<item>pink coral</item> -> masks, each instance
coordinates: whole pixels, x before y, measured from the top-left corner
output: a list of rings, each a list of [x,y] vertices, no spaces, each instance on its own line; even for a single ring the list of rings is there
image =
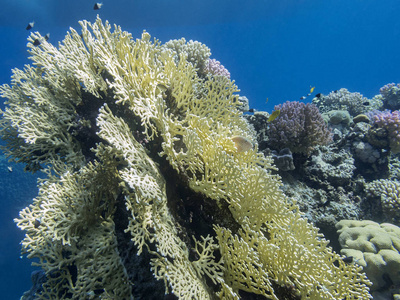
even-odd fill
[[[391,111],[385,111],[374,116],[374,124],[379,127],[386,129],[388,133],[389,141],[390,148],[393,153],[400,153],[400,111],[389,112]]]
[[[206,67],[205,68],[205,72],[214,75],[220,75],[225,76],[230,79],[230,73],[220,62],[215,59],[209,59]]]

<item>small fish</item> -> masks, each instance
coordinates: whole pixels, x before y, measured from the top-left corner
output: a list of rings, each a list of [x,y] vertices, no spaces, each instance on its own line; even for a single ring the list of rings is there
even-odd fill
[[[37,46],[41,44],[42,43],[38,40],[40,39],[35,39],[33,43],[34,46]]]
[[[94,8],[94,10],[98,10],[102,7],[103,3],[95,3]]]
[[[266,102],[265,103],[267,104],[269,100],[269,98],[266,98]]]
[[[9,172],[13,172],[13,168],[10,166],[7,167],[7,168]]]
[[[315,95],[316,98],[320,98],[321,97],[321,93],[319,93]]]
[[[310,94],[313,93],[313,92],[315,88],[315,86],[313,87],[310,86]]]
[[[45,41],[48,41],[50,37],[50,33],[47,33],[44,37]]]
[[[30,22],[26,28],[26,30],[29,30],[33,28],[34,27],[34,23],[36,22],[33,21],[31,22]]]
[[[347,256],[349,257],[345,257],[341,260],[343,260],[343,262],[348,263],[352,263],[353,261],[353,256]]]
[[[367,101],[362,104],[365,106],[367,106],[371,104]]]
[[[302,100],[306,99],[306,96],[302,96],[301,98],[300,96],[300,100]]]
[[[166,92],[168,89],[165,85],[161,84],[157,84],[157,88],[161,90],[161,92]]]
[[[250,108],[248,112],[254,113],[256,110],[257,109],[251,108]]]
[[[268,119],[268,122],[271,122],[277,118],[280,114],[280,110],[275,110],[275,111],[271,113]]]
[[[251,142],[247,138],[239,136],[233,136],[232,139],[233,143],[234,142],[238,152],[244,152],[249,150],[252,149],[253,146]]]
[[[34,226],[36,229],[41,225],[41,223],[39,219],[35,219]]]

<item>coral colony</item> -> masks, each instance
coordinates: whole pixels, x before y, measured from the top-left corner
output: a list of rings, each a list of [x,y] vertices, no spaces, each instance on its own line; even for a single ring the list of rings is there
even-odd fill
[[[377,113],[372,121],[367,114],[385,103],[385,96],[371,100],[343,89],[327,95],[317,94],[312,103],[288,102],[276,107],[274,117],[258,112],[244,117],[237,88],[226,69],[217,61],[210,58],[210,50],[202,43],[180,39],[162,44],[145,31],[137,40],[118,26],[112,27],[98,18],[95,23],[81,21],[82,32],[71,29],[57,49],[37,32],[31,34],[28,45],[32,63],[21,70],[14,68],[11,85],[2,85],[0,91],[7,103],[0,122],[0,132],[6,143],[5,152],[13,161],[24,163],[31,172],[42,170],[47,177],[39,182],[39,193],[30,205],[22,210],[15,222],[26,233],[22,243],[23,253],[43,270],[42,283],[21,298],[29,299],[31,293],[42,299],[163,299],[165,294],[180,299],[254,299],[258,294],[270,299],[371,299],[370,286],[377,290],[386,284],[381,280],[384,273],[397,283],[396,273],[375,263],[378,259],[388,261],[398,255],[400,228],[369,221],[342,221],[336,225],[345,256],[335,253],[314,223],[329,224],[361,213],[355,201],[347,202],[348,186],[355,186],[373,198],[381,195],[384,212],[397,219],[399,186],[394,180],[383,181],[375,176],[388,162],[389,152],[398,152],[398,112]],[[285,185],[284,180],[295,182],[294,172],[302,170],[301,175],[327,189],[312,197],[316,208],[307,210],[306,204],[298,205],[296,192]],[[393,85],[381,92],[395,96],[397,86]],[[336,209],[337,215],[324,216],[329,209]],[[342,149],[329,153],[330,146]],[[310,195],[315,191],[303,185]],[[355,171],[362,180],[356,182]],[[386,251],[377,254],[377,247]],[[368,242],[369,235],[377,238]]]

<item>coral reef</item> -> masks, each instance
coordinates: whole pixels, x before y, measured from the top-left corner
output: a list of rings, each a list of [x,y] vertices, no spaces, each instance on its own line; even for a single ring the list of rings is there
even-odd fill
[[[322,95],[313,98],[312,103],[316,105],[319,109],[321,113],[325,113],[334,110],[343,110],[348,111],[350,115],[354,117],[358,115],[374,109],[380,109],[382,106],[382,102],[379,98],[369,99],[365,97],[359,93],[350,93],[346,88],[341,88],[341,89],[334,91],[327,95]]]
[[[355,262],[363,267],[367,274],[369,279],[373,282],[372,290],[378,290],[383,288],[388,285],[400,285],[400,276],[399,272],[400,266],[400,228],[394,225],[387,223],[379,224],[375,222],[367,220],[360,221],[346,220],[342,220],[336,224],[339,235],[339,241],[342,247],[341,253],[347,257],[352,257]]]
[[[165,47],[172,50],[171,55],[174,55],[175,63],[178,64],[181,58],[186,57],[186,60],[192,64],[199,72],[205,72],[208,65],[209,58],[211,54],[210,49],[205,45],[197,41],[190,40],[188,43],[185,38],[178,39],[167,41],[164,46]]]
[[[380,93],[382,97],[383,106],[385,109],[396,110],[400,109],[400,84],[390,83],[384,86],[380,89]]]
[[[186,42],[182,39],[162,45],[145,32],[140,39],[133,40],[131,35],[117,26],[111,32],[111,25],[98,19],[93,23],[81,20],[82,34],[72,29],[56,49],[38,33],[31,34],[28,45],[33,65],[13,71],[12,84],[0,87],[1,96],[7,98],[0,125],[1,134],[6,142],[6,152],[14,161],[26,163],[28,171],[44,170],[47,177],[40,182],[38,195],[28,207],[22,210],[15,222],[26,234],[21,246],[29,258],[35,258],[48,277],[38,297],[53,299],[129,299],[140,295],[141,287],[132,267],[139,265],[130,258],[131,249],[144,260],[139,264],[148,266],[167,294],[182,299],[240,299],[244,292],[250,299],[260,295],[273,299],[296,299],[369,299],[368,280],[357,265],[345,263],[340,255],[333,252],[317,229],[304,218],[297,205],[282,193],[280,176],[273,174],[272,158],[266,157],[258,151],[254,130],[241,115],[236,85],[224,76],[204,76],[200,74],[209,55],[208,48],[197,42]],[[330,134],[313,115],[316,109],[303,107],[301,129],[310,130],[313,135],[305,135],[306,145],[295,150],[308,153],[318,140],[326,141]],[[252,147],[239,148],[238,139],[247,141]],[[145,298],[161,299],[163,295],[157,294]],[[33,44],[36,39],[42,41],[38,47]]]
[[[332,110],[330,111],[322,114],[323,118],[327,121],[326,122],[332,125],[340,125],[347,126],[350,124],[351,120],[350,114],[347,111],[343,110]]]
[[[356,174],[359,174],[369,180],[374,180],[378,178],[387,177],[389,171],[388,160],[390,153],[384,149],[386,144],[385,140],[381,139],[381,138],[371,134],[373,127],[371,124],[364,122],[358,122],[352,127],[350,132],[345,137],[345,142],[349,145],[349,149],[355,158]],[[379,143],[380,147],[377,147],[377,143]]]
[[[389,145],[391,151],[396,154],[400,152],[400,111],[389,112],[391,111],[386,111],[376,114],[375,115],[373,121],[374,127],[371,128],[370,133],[370,139],[373,140],[375,145],[378,146],[378,145],[383,146]]]
[[[362,97],[358,93],[352,94],[344,89],[330,93],[328,97],[320,95],[313,100],[324,112],[322,116],[332,131],[333,142],[325,146],[317,145],[307,158],[294,152],[290,159],[296,168],[287,168],[285,163],[289,156],[281,155],[271,146],[269,129],[274,122],[268,123],[262,111],[246,117],[255,128],[260,151],[272,155],[279,168],[278,172],[282,177],[283,184],[282,189],[285,194],[295,200],[301,210],[310,221],[318,226],[331,241],[331,246],[338,251],[343,247],[342,254],[355,257],[346,243],[344,237],[350,241],[358,236],[358,229],[348,231],[344,229],[339,243],[337,233],[332,230],[338,221],[352,219],[356,225],[356,220],[368,219],[381,223],[389,222],[393,224],[381,225],[388,229],[400,225],[399,210],[400,174],[398,148],[398,112],[382,111],[373,108],[372,102],[378,107],[382,105],[383,95],[374,96],[372,101]],[[369,267],[355,259],[353,263],[363,266],[367,273],[375,281],[373,295],[377,299],[396,299],[400,294],[400,284],[397,271],[400,260],[391,258],[399,256],[398,251],[389,253],[390,247],[384,249],[381,256],[376,253]],[[375,223],[371,230],[379,233],[360,233],[360,240],[365,238],[365,244],[370,239],[378,240],[380,235],[384,236],[388,233],[376,229],[379,224]],[[379,242],[375,245],[379,252]],[[353,108],[352,115],[347,112]],[[387,90],[394,89],[392,84]],[[356,112],[364,112],[355,116]],[[384,272],[391,272],[389,276]]]
[[[372,126],[368,117],[361,117],[353,123],[347,112],[337,110],[323,114],[329,127],[333,129],[333,142],[326,146],[317,146],[308,158],[293,152],[291,160],[296,168],[288,168],[279,160],[280,156],[277,151],[269,149],[268,127],[271,125],[267,122],[268,114],[260,111],[246,117],[255,128],[260,151],[272,156],[279,169],[279,173],[283,180],[283,190],[285,194],[295,199],[307,218],[317,225],[325,234],[331,238],[331,242],[336,239],[332,231],[337,221],[344,219],[361,219],[365,218],[372,219],[382,222],[390,222],[394,219],[390,215],[383,213],[381,201],[369,193],[367,187],[369,182],[377,179],[391,177],[398,178],[398,161],[390,152],[369,143],[370,137],[369,133]],[[281,160],[288,159],[288,156],[283,156]],[[330,116],[334,119],[332,124]]]
[[[386,179],[379,179],[381,180],[376,180],[369,183],[366,188],[369,193],[376,197],[380,199],[383,211],[388,217],[392,217],[394,219],[391,221],[398,223],[400,222],[400,182],[398,181]]]
[[[304,171],[308,178],[318,178],[318,183],[325,182],[330,185],[334,187],[344,187],[349,180],[354,176],[354,172],[355,168],[353,158],[347,151],[343,149],[337,152],[329,151],[329,148],[322,148],[322,147],[318,149],[316,154],[311,157],[306,163],[304,167]]]
[[[280,110],[280,116],[271,122],[268,129],[268,135],[269,139],[268,143],[269,147],[275,150],[280,150],[284,148],[289,148],[292,153],[301,153],[308,156],[310,155],[315,146],[329,143],[332,139],[331,134],[316,106],[311,104],[305,104],[302,102],[290,102],[288,101],[283,104],[275,106],[274,111]]]
[[[274,163],[280,170],[285,171],[294,170],[295,168],[293,160],[293,156],[289,148],[285,148],[278,152],[275,149],[271,152]]]

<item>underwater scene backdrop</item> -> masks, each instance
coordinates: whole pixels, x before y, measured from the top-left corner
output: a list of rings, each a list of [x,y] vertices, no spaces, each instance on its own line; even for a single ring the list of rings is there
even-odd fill
[[[4,153],[0,157],[1,188],[0,249],[2,299],[35,299],[40,295],[49,299],[176,299],[369,299],[393,299],[400,296],[400,112],[400,26],[398,1],[106,1],[100,3],[85,1],[1,1],[0,30],[2,37],[0,67],[0,93],[3,98],[0,131]]]

